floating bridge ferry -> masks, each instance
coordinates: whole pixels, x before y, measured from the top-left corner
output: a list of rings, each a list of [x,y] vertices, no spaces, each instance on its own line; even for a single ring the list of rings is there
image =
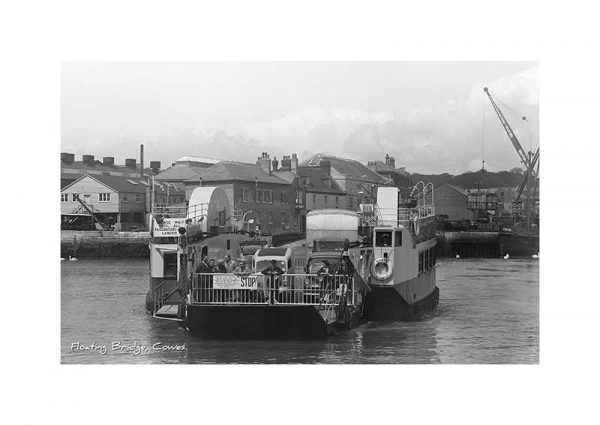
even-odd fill
[[[314,248],[333,242],[342,243],[336,269],[324,267],[319,270],[310,269],[306,263],[312,252],[306,247],[270,249],[268,238],[258,238],[243,232],[243,225],[225,230],[224,218],[232,216],[225,192],[219,188],[203,187],[195,189],[187,208],[176,209],[156,206],[150,217],[151,230],[150,255],[150,287],[146,299],[147,310],[156,318],[176,321],[191,333],[213,338],[318,338],[353,328],[367,320],[409,320],[419,318],[437,306],[440,295],[435,283],[435,216],[431,186],[418,183],[408,199],[404,201],[396,187],[379,187],[378,192],[378,205],[361,205],[359,211],[327,210],[327,220],[307,220],[307,234],[317,235],[321,239],[310,241]],[[202,258],[223,258],[227,255],[246,265],[231,272],[206,271]],[[335,222],[356,223],[355,232],[337,230]],[[273,256],[271,267],[263,268],[268,255]]]

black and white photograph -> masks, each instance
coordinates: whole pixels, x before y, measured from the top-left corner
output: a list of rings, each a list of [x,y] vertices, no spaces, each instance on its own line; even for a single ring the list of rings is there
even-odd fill
[[[530,62],[68,62],[61,68],[61,363],[271,363],[536,364],[539,360],[539,241],[540,206],[539,63]]]
[[[2,340],[3,424],[224,424],[497,424],[594,423],[596,394],[600,286],[595,284],[597,175],[600,144],[596,140],[600,93],[597,14],[591,4],[578,0],[566,4],[525,0],[429,2],[330,0],[278,1],[128,0],[96,2],[27,0],[0,5],[0,105],[2,150],[4,290]]]

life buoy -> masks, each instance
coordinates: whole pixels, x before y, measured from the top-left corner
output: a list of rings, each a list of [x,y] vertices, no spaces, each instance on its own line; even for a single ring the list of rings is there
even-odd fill
[[[416,215],[413,219],[413,228],[415,235],[417,235],[418,237],[420,230],[420,220],[418,215]]]
[[[377,280],[384,281],[389,279],[393,273],[393,269],[390,262],[388,258],[380,258],[375,260],[373,264],[373,275]]]

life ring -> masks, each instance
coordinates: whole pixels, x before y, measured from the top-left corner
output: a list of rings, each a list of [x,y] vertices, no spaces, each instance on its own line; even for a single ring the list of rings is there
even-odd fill
[[[418,215],[415,215],[413,219],[413,228],[415,235],[417,235],[418,237],[420,230],[420,220]]]
[[[393,273],[393,269],[388,258],[380,258],[375,260],[373,266],[373,275],[377,280],[384,281],[389,279]]]

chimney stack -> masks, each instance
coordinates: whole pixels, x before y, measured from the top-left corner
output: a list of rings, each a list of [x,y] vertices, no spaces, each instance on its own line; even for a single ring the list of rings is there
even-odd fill
[[[322,171],[329,176],[331,173],[331,168],[330,161],[328,160],[324,160],[322,159],[319,164]]]
[[[125,165],[129,168],[136,169],[136,159],[132,159],[130,158],[125,160]]]
[[[161,162],[159,161],[151,161],[150,163],[150,167],[152,170],[153,174],[158,174],[159,170],[160,172]]]
[[[94,156],[92,155],[83,155],[82,158],[83,162],[88,165],[93,165],[94,163]]]
[[[271,171],[271,158],[270,160],[269,155],[267,152],[263,152],[261,156],[262,157],[257,158],[257,160],[256,164],[260,166],[265,172],[270,173]]]
[[[140,146],[140,170],[139,175],[140,173],[140,178],[143,178],[144,176],[144,146],[142,143]]]
[[[61,153],[61,162],[68,163],[66,164],[71,164],[74,162],[75,156],[74,154],[68,153]]]
[[[393,169],[397,168],[395,166],[395,159],[394,157],[390,157],[389,160],[389,167]]]
[[[298,167],[298,161],[297,154],[293,152],[290,165],[290,168],[292,172],[296,172]]]
[[[280,170],[285,171],[291,171],[291,160],[289,155],[284,155],[281,161],[281,166]]]
[[[114,157],[103,157],[103,165],[108,166],[114,166]]]
[[[272,163],[272,171],[274,172],[278,171],[278,167],[279,163],[276,157],[274,157]]]

